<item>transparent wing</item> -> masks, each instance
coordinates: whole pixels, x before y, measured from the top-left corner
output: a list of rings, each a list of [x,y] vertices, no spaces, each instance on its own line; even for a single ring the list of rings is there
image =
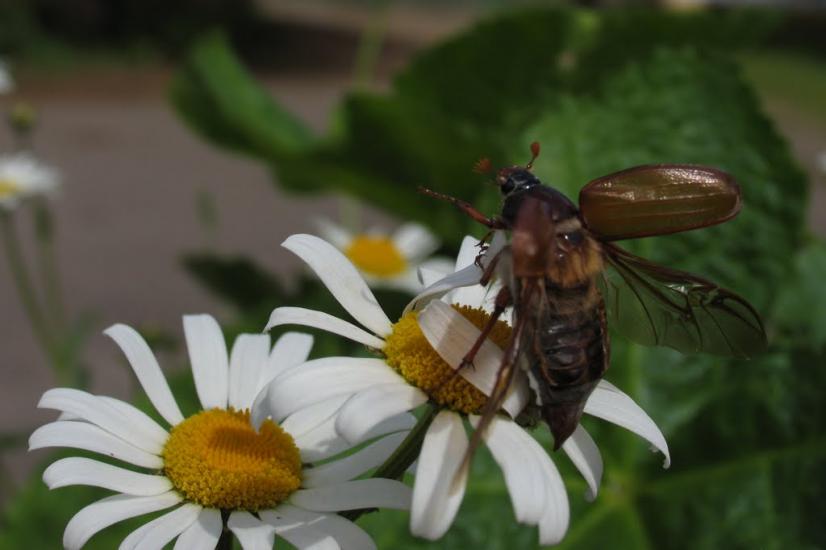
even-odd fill
[[[655,264],[627,252],[611,244],[603,243],[610,268],[604,274],[601,284],[609,328],[634,341],[644,345],[671,347],[685,353],[703,352],[715,355],[748,358],[758,355],[766,349],[767,341],[764,327],[759,315],[749,303],[739,296],[711,282],[691,274]]]

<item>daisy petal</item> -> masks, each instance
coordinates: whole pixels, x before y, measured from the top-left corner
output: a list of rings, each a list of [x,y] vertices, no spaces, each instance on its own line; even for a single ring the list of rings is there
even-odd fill
[[[424,287],[428,287],[446,276],[447,273],[442,272],[431,268],[426,266],[419,266],[417,271],[419,280]]]
[[[550,457],[545,454],[542,460],[544,482],[547,489],[545,512],[539,523],[539,535],[540,545],[555,545],[563,539],[569,525],[570,513],[567,493],[562,479],[556,467]]]
[[[317,467],[305,469],[303,473],[302,487],[311,488],[336,484],[355,479],[367,471],[383,463],[399,446],[407,436],[409,432],[396,433],[380,438],[375,442],[344,458],[327,463]]]
[[[399,481],[377,478],[348,481],[340,484],[298,490],[291,495],[289,500],[292,504],[308,510],[320,512],[336,512],[340,511],[370,508],[385,508],[406,510],[410,508],[411,492],[409,487]]]
[[[202,507],[196,504],[186,503],[176,509],[157,518],[137,529],[124,539],[118,550],[150,550],[161,549],[195,522]]]
[[[214,550],[220,537],[223,527],[220,511],[216,509],[202,508],[196,520],[185,530],[181,534],[178,538],[173,550]]]
[[[405,413],[385,420],[377,425],[359,441],[349,443],[339,436],[335,428],[336,417],[332,417],[314,429],[300,436],[295,437],[296,444],[299,448],[303,462],[312,463],[331,457],[353,446],[377,437],[410,429],[416,424],[416,419],[413,415]]]
[[[415,309],[419,309],[425,305],[433,298],[438,297],[456,288],[465,286],[478,285],[483,271],[477,266],[473,265],[451,274],[432,284],[420,292],[406,307],[404,311],[405,314]]]
[[[131,423],[135,426],[139,426],[142,431],[154,441],[164,445],[168,439],[169,433],[147,414],[129,403],[118,399],[107,396],[99,395],[97,398],[105,402],[115,408]]]
[[[43,472],[43,482],[51,489],[73,485],[82,485],[95,486],[130,495],[143,496],[150,496],[164,493],[172,489],[172,483],[164,476],[139,473],[87,458],[77,457],[69,457],[54,462]]]
[[[582,475],[588,485],[589,489],[586,494],[586,500],[593,501],[597,495],[603,471],[603,464],[600,452],[596,444],[581,423],[567,440],[563,443],[562,448]]]
[[[494,417],[486,431],[482,436],[485,443],[502,470],[517,521],[522,523],[537,524],[543,515],[546,502],[545,497],[546,489],[544,482],[541,461],[548,453],[523,429],[512,421]],[[478,426],[481,417],[471,415],[469,419],[474,428]]]
[[[391,332],[392,324],[376,300],[373,294],[357,270],[343,254],[332,245],[314,235],[291,235],[282,245],[300,257],[316,274],[336,299],[353,318],[377,335],[384,336]]]
[[[420,224],[412,223],[407,223],[398,228],[394,234],[392,240],[401,253],[408,261],[422,258],[434,252],[438,248],[439,243],[436,237],[426,228]]]
[[[467,479],[467,469],[458,472],[468,446],[467,435],[459,415],[449,411],[441,411],[434,419],[426,434],[419,457],[412,499],[410,518],[411,534],[434,541],[444,535],[453,522],[464,495]]]
[[[124,353],[131,367],[152,404],[164,419],[171,425],[176,425],[185,420],[172,394],[167,382],[153,353],[143,338],[131,327],[121,324],[117,324],[105,330],[105,334],[114,340]]]
[[[480,336],[481,331],[449,305],[439,301],[433,301],[419,314],[418,321],[424,335],[443,360],[454,369],[458,368],[464,356]],[[464,368],[459,374],[488,396],[493,389],[503,357],[503,351],[490,340],[485,340],[474,359],[474,368]],[[501,407],[514,419],[528,402],[530,394],[529,387],[525,377],[518,371]]]
[[[585,404],[585,413],[601,418],[631,431],[650,442],[657,449],[665,456],[663,467],[667,469],[670,465],[670,456],[666,440],[656,424],[630,397],[607,381],[601,380]]]
[[[55,388],[44,393],[37,406],[41,408],[51,409],[68,412],[107,431],[112,434],[152,454],[160,454],[167,436],[165,432],[161,430],[160,438],[152,437],[158,435],[152,429],[151,424],[148,429],[143,423],[134,424],[131,420],[135,418],[128,418],[121,414],[119,410],[102,399],[83,391],[69,388]],[[132,406],[124,403],[128,407]]]
[[[171,507],[181,501],[182,497],[176,493],[171,491],[160,495],[148,496],[114,495],[95,502],[83,508],[71,518],[64,532],[63,541],[64,547],[72,550],[81,548],[94,534],[115,523],[134,517],[161,510]]]
[[[384,341],[349,322],[325,313],[297,307],[280,307],[273,311],[265,328],[266,332],[277,326],[289,324],[295,324],[320,329],[352,340],[363,344],[371,348],[380,349],[384,348]]]
[[[268,410],[274,419],[279,420],[300,409],[339,395],[354,393],[373,385],[387,383],[399,383],[404,380],[385,364],[382,359],[342,357],[330,357],[307,362],[299,369],[294,369],[272,382],[267,388],[267,396]]]
[[[270,350],[270,337],[266,334],[242,334],[237,337],[230,354],[229,377],[229,388],[228,405],[238,410],[242,410],[250,408],[258,392],[260,379],[268,361]]]
[[[282,504],[276,510],[267,510],[259,512],[260,520],[275,528],[276,534],[297,548],[303,550],[307,549],[318,550],[339,550],[340,546],[332,535],[327,533],[323,527],[327,515],[304,511],[286,504]],[[289,508],[298,511],[298,513],[285,514],[285,510]]]
[[[293,413],[279,423],[282,428],[294,437],[298,437],[317,427],[332,417],[350,397],[347,393],[341,396],[337,396],[304,408]]]
[[[468,235],[463,238],[453,271],[456,272],[461,270],[467,267],[475,265],[476,259],[480,252],[479,239]]]
[[[327,514],[312,512],[286,504],[283,504],[273,511],[267,510],[260,513],[262,520],[274,525],[282,526],[299,525],[305,525],[321,532],[328,534],[334,538],[341,550],[372,550],[376,548],[374,541],[368,534],[354,523],[334,514]]]
[[[272,550],[274,542],[275,532],[275,527],[262,522],[248,512],[242,511],[235,511],[231,513],[227,524],[229,528],[237,538],[244,550]]]
[[[29,450],[51,447],[68,447],[86,450],[98,453],[139,466],[154,469],[159,469],[163,467],[163,460],[158,456],[147,452],[134,446],[98,427],[84,422],[60,421],[47,424],[34,431],[29,439]]]
[[[276,341],[269,356],[265,372],[259,382],[259,391],[267,383],[279,375],[305,362],[310,354],[314,340],[313,336],[304,333],[294,332],[286,332]]]
[[[363,440],[364,435],[381,422],[400,413],[406,412],[414,409],[428,400],[428,396],[419,389],[403,381],[399,383],[381,384],[374,385],[357,393],[348,399],[339,411],[336,423],[336,429],[343,438],[350,442]]]
[[[186,315],[183,320],[186,342],[197,393],[204,410],[215,408],[225,409],[227,405],[228,389],[228,359],[225,341],[221,330],[214,318],[208,315]]]

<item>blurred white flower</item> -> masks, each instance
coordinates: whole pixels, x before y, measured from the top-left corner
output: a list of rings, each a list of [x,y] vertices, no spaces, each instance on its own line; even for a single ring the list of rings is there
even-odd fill
[[[9,93],[13,92],[15,88],[15,84],[7,63],[0,59],[0,95]]]
[[[8,210],[14,209],[23,199],[38,195],[51,195],[60,187],[60,178],[58,172],[38,160],[30,154],[26,153],[0,154],[0,209],[4,208]]]
[[[285,333],[271,349],[269,335],[240,335],[229,355],[218,323],[208,315],[184,316],[184,328],[195,385],[203,410],[184,418],[153,354],[141,335],[126,325],[116,325],[104,331],[120,346],[148,397],[161,417],[172,427],[168,431],[143,412],[124,401],[66,388],[49,389],[42,397],[38,407],[61,411],[61,418],[34,431],[29,441],[30,449],[69,447],[99,453],[145,470],[141,472],[86,458],[72,457],[56,461],[44,471],[44,480],[51,489],[71,485],[91,485],[118,492],[81,509],[66,526],[62,544],[69,549],[81,548],[97,531],[134,516],[174,508],[132,532],[122,543],[120,549],[161,548],[176,538],[175,549],[215,549],[224,528],[222,513],[228,514],[227,525],[245,550],[272,548],[276,534],[298,548],[376,548],[367,533],[334,512],[372,507],[409,508],[410,489],[399,482],[383,479],[353,480],[387,458],[414,419],[401,417],[393,424],[378,428],[370,437],[400,431],[357,452],[314,468],[307,463],[328,459],[351,446],[346,444],[332,445],[335,419],[308,419],[306,415],[286,418],[280,425],[265,419],[257,432],[249,423],[249,410],[260,388],[282,373],[301,368],[313,344],[310,335]]]
[[[269,415],[276,419],[319,408],[337,410],[336,430],[348,441],[360,441],[372,430],[395,417],[431,401],[443,407],[428,428],[418,460],[411,512],[411,532],[434,541],[445,534],[454,520],[465,491],[467,471],[459,471],[469,443],[464,420],[474,428],[488,396],[493,389],[502,358],[502,349],[510,339],[510,326],[500,320],[476,356],[473,367],[454,373],[490,316],[492,291],[477,284],[487,257],[493,257],[505,242],[498,233],[480,267],[475,262],[478,251],[475,238],[466,237],[457,260],[455,273],[433,283],[417,300],[444,294],[443,300],[432,300],[422,312],[409,311],[397,322],[392,324],[352,264],[329,243],[309,235],[293,235],[282,245],[304,259],[348,313],[369,331],[325,313],[286,306],[273,311],[267,329],[288,323],[309,326],[338,334],[381,351],[383,358],[327,358],[312,362],[314,367],[291,371],[261,392],[252,412],[253,423]],[[530,394],[525,377],[519,372],[499,413],[482,437],[503,472],[517,521],[539,527],[541,545],[559,543],[568,528],[569,514],[567,494],[554,462],[532,436],[513,421],[527,404]],[[654,422],[626,394],[603,380],[589,398],[584,411],[624,427],[646,439],[669,458],[666,441]],[[598,448],[581,424],[561,447],[587,481],[590,497],[596,497],[603,466]],[[298,393],[304,393],[300,400],[287,398]],[[314,392],[302,392],[305,387],[314,387]],[[462,288],[475,279],[475,286]]]
[[[437,238],[421,224],[409,223],[401,226],[392,235],[378,230],[371,230],[364,233],[354,234],[325,218],[316,220],[321,236],[345,254],[372,288],[389,288],[416,293],[422,288],[417,271],[419,267],[438,270],[450,269],[451,261],[445,258],[427,258],[440,246]]]

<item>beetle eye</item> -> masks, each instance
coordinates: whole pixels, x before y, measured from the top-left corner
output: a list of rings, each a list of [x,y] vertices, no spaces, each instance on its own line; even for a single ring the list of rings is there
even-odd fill
[[[508,179],[500,186],[500,189],[503,194],[507,194],[513,191],[513,190],[515,186],[512,180]]]
[[[563,233],[560,237],[569,244],[573,246],[578,246],[582,243],[584,239],[584,235],[582,231],[578,230],[573,232]]]

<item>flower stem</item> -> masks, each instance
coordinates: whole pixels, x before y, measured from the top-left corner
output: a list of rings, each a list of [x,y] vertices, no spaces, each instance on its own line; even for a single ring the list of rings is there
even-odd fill
[[[39,263],[42,278],[46,307],[50,316],[54,319],[55,327],[61,334],[65,332],[65,312],[55,259],[53,219],[50,211],[44,199],[38,199],[34,205],[35,219],[35,233],[38,245]]]
[[[221,510],[223,529],[215,547],[215,550],[233,550],[233,538],[232,533],[227,526],[227,522],[230,514],[227,511]]]
[[[375,75],[376,67],[380,58],[387,25],[388,0],[377,0],[372,7],[374,12],[360,38],[356,55],[353,79],[356,89],[365,89],[369,87]]]
[[[0,223],[7,259],[22,303],[31,323],[35,336],[47,354],[61,382],[65,381],[65,373],[48,329],[46,320],[31,283],[31,279],[20,248],[17,234],[11,214],[7,212],[0,212]]]
[[[377,468],[372,477],[374,478],[401,479],[406,471],[419,455],[427,430],[441,407],[433,402],[428,402],[425,411],[408,435],[396,450],[382,465]],[[339,515],[353,522],[366,512],[376,511],[374,509],[360,509],[343,512]]]

